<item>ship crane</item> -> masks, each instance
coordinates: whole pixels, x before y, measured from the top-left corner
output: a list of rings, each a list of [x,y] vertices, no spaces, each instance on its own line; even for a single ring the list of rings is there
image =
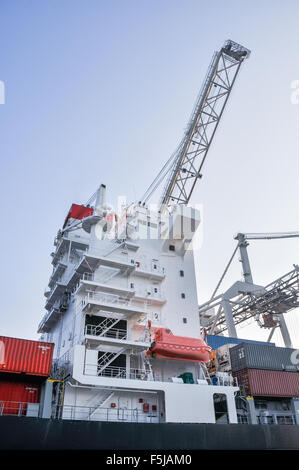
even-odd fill
[[[187,126],[187,129],[179,145],[140,200],[142,204],[146,203],[163,180],[167,179],[161,198],[161,206],[167,206],[177,204],[188,204],[197,181],[202,177],[202,169],[219,123],[243,61],[251,55],[249,50],[233,41],[227,40],[219,51],[215,52],[210,65]]]
[[[280,328],[286,348],[292,346],[287,326],[283,315],[299,306],[299,265],[293,265],[294,269],[267,285],[261,286],[254,284],[247,250],[248,240],[265,240],[299,238],[299,232],[279,232],[277,233],[239,233],[234,237],[237,241],[237,245],[214,291],[210,300],[199,307],[199,311],[203,326],[211,333],[220,334],[227,330],[230,336],[237,337],[236,325],[252,318],[256,320],[260,327],[271,329],[268,341],[270,341],[276,328]],[[224,293],[216,295],[219,288],[228,270],[235,255],[239,249],[244,282],[238,281]],[[210,314],[217,309],[216,315]]]
[[[250,56],[250,50],[231,40],[226,40],[220,50],[215,52],[211,62],[187,126],[187,129],[179,145],[140,200],[139,204],[145,205],[158,187],[166,178],[166,183],[162,193],[161,201],[161,207],[180,204],[184,205],[188,204],[197,181],[202,177],[202,169],[219,123],[243,61]],[[95,209],[94,215],[88,220],[84,219],[85,226],[94,224],[107,213],[97,207],[96,199],[104,201],[105,186],[101,185],[89,200],[87,204]],[[82,221],[76,221],[72,224],[67,226],[58,234],[58,239],[66,232],[77,230],[82,227]]]

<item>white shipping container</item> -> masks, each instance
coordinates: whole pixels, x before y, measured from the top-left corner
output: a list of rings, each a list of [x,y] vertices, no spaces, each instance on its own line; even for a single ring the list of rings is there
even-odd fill
[[[237,345],[233,343],[228,343],[220,347],[215,350],[216,370],[220,372],[229,372],[232,370],[231,365],[230,353],[229,352],[230,348],[231,348]]]

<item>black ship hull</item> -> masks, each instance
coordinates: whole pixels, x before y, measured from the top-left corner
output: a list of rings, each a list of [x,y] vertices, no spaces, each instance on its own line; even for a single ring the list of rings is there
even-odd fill
[[[259,425],[225,424],[203,424],[171,423],[151,424],[84,421],[56,420],[23,417],[1,416],[0,421],[0,450],[7,450],[107,450],[160,450],[288,450],[299,449],[299,425]]]

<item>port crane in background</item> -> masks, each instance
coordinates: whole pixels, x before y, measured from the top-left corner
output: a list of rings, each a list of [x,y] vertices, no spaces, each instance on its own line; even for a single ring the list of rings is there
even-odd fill
[[[198,307],[202,325],[210,334],[220,334],[227,330],[229,336],[237,337],[236,325],[254,317],[260,327],[271,329],[268,341],[270,341],[276,328],[280,328],[284,343],[286,347],[293,347],[285,320],[284,314],[299,307],[299,266],[294,264],[294,269],[269,284],[265,286],[254,284],[247,250],[248,240],[265,240],[295,238],[299,238],[299,232],[282,232],[278,233],[240,233],[236,234],[237,245],[214,291],[210,300]],[[244,281],[238,281],[222,294],[216,295],[237,251],[239,251]]]

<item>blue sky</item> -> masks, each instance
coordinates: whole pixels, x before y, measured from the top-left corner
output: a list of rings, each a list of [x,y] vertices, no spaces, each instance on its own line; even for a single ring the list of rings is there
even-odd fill
[[[72,202],[85,202],[101,182],[107,184],[109,200],[114,204],[119,194],[127,196],[128,200],[139,198],[180,140],[213,53],[229,37],[252,50],[252,55],[243,67],[220,125],[204,169],[203,178],[194,192],[192,203],[203,203],[204,243],[197,257],[198,293],[202,303],[211,294],[234,247],[233,235],[238,231],[261,232],[298,230],[298,180],[299,168],[298,149],[299,105],[290,104],[291,82],[299,79],[299,59],[298,1],[256,1],[150,0],[42,0],[0,0],[0,79],[5,83],[6,103],[0,107],[1,184],[0,188],[2,220],[1,239],[1,334],[37,339],[36,328],[44,312],[44,292],[50,273],[50,253],[53,249],[53,240]],[[291,269],[293,263],[299,263],[299,240],[252,242],[249,248],[255,282],[267,283]],[[297,313],[293,312],[288,319],[293,339],[297,337]],[[236,262],[227,281],[227,286],[240,277],[241,266]],[[254,334],[264,338],[268,333],[258,330]]]

